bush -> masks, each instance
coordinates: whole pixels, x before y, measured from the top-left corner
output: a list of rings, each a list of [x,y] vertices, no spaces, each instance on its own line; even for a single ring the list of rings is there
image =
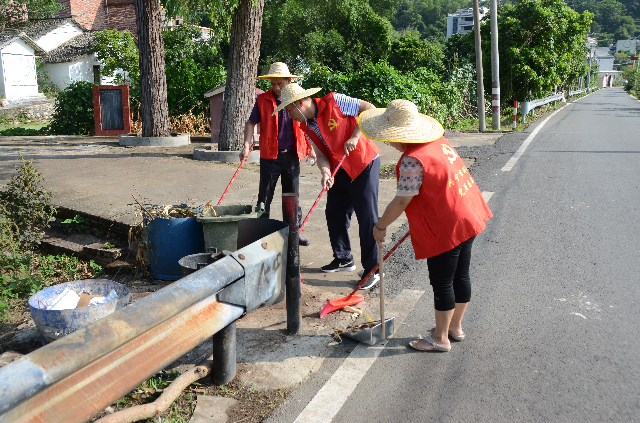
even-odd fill
[[[23,166],[16,166],[17,175],[12,175],[5,192],[0,192],[0,209],[4,216],[0,216],[10,222],[3,225],[9,225],[12,235],[19,244],[21,250],[28,250],[40,243],[42,232],[55,212],[55,208],[51,203],[52,192],[44,189],[41,184],[43,178],[31,161],[27,161],[21,156]]]
[[[93,99],[92,88],[93,84],[85,81],[75,81],[62,91],[58,96],[55,103],[53,116],[49,128],[49,133],[55,135],[88,135],[93,134],[94,130]]]
[[[19,127],[14,127],[12,128],[8,128],[4,130],[0,131],[0,136],[27,136],[48,135],[48,127],[44,127],[40,129],[36,129]]]
[[[402,74],[385,62],[365,66],[361,71],[345,74],[333,71],[325,67],[313,70],[304,78],[303,83],[305,87],[320,87],[324,89],[317,95],[321,96],[333,91],[352,96],[369,102],[380,108],[386,107],[393,99],[405,99],[414,102],[420,112],[431,116],[439,121],[446,127],[458,121],[462,110],[465,80],[453,82],[442,82],[434,72],[425,68],[418,68],[412,72]]]

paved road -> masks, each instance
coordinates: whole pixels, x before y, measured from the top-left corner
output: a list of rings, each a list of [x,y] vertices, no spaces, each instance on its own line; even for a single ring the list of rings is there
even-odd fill
[[[453,345],[452,353],[421,353],[405,348],[410,339],[433,328],[433,301],[427,281],[426,262],[412,263],[412,251],[405,247],[389,267],[390,301],[404,289],[425,291],[385,349],[354,348],[350,358],[338,357],[327,361],[315,376],[291,394],[286,404],[272,415],[270,422],[453,422],[498,421],[565,422],[640,421],[640,311],[636,302],[640,302],[639,220],[640,198],[640,103],[617,89],[600,90],[561,109],[546,122],[540,121],[526,132],[506,135],[493,146],[459,149],[462,157],[476,156],[478,162],[471,170],[481,190],[494,193],[488,202],[495,216],[475,242],[472,269],[474,295],[464,324],[467,340]],[[501,169],[539,125],[543,125],[510,171]],[[328,397],[315,414],[309,414],[309,405],[323,385]],[[362,377],[352,393],[341,373],[356,381]]]

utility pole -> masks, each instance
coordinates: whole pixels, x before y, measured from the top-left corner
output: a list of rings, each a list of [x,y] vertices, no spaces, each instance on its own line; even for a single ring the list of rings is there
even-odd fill
[[[492,114],[493,130],[500,130],[500,89],[499,66],[498,34],[497,13],[497,0],[491,0],[490,5],[491,46],[491,55],[492,77]]]
[[[478,0],[473,0],[474,18],[475,47],[476,57],[477,86],[479,127],[480,132],[486,132],[484,100],[483,72],[482,61],[481,39],[480,36],[480,21]]]

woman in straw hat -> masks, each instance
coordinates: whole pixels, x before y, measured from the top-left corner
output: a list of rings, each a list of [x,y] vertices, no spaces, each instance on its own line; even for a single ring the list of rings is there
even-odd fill
[[[416,106],[408,100],[393,100],[386,109],[374,109],[362,113],[359,118],[359,127],[369,138],[388,143],[403,153],[396,167],[398,182],[397,193],[373,229],[373,236],[380,245],[384,242],[387,227],[405,211],[407,217],[416,259],[427,259],[429,277],[434,293],[435,318],[436,324],[434,332],[423,339],[419,338],[409,344],[412,348],[422,351],[451,351],[450,339],[461,342],[465,337],[462,327],[462,320],[471,296],[471,287],[469,273],[472,243],[476,236],[486,227],[485,222],[493,216],[468,170],[455,150],[443,135],[444,129],[435,119],[419,113]]]
[[[378,191],[380,167],[379,149],[373,142],[362,134],[357,124],[357,116],[364,111],[375,107],[370,103],[338,93],[331,93],[321,98],[309,98],[321,88],[304,89],[295,82],[282,89],[282,101],[278,109],[284,108],[294,120],[305,124],[300,127],[311,141],[317,156],[317,164],[322,174],[321,185],[328,189],[325,213],[334,258],[332,262],[320,268],[323,272],[352,271],[356,269],[352,254],[348,230],[354,211],[358,218],[362,265],[365,275],[378,264],[378,252],[377,245],[371,231],[378,218]],[[377,283],[379,276],[376,271],[363,285],[361,289],[369,289]],[[344,154],[348,155],[334,177],[330,176]]]
[[[240,154],[240,161],[248,156],[255,126],[260,122],[260,135],[259,139],[260,153],[260,177],[258,198],[257,203],[265,203],[265,211],[262,217],[269,218],[270,214],[270,207],[278,179],[281,178],[282,193],[299,193],[300,160],[306,157],[315,161],[315,153],[300,129],[299,123],[292,120],[286,111],[281,111],[273,116],[275,110],[280,104],[281,90],[295,78],[302,78],[302,76],[292,75],[285,63],[275,62],[271,66],[267,74],[255,79],[269,79],[272,85],[270,90],[258,96],[244,130],[244,147]],[[299,238],[300,245],[306,246],[311,243],[301,234]],[[301,225],[302,212],[299,206],[298,211],[298,220]]]

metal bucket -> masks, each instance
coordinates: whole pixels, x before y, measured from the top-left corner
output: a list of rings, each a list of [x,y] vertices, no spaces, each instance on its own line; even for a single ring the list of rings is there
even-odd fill
[[[85,279],[58,284],[44,289],[30,297],[28,302],[31,315],[37,328],[41,334],[46,344],[75,331],[112,313],[128,304],[130,300],[130,292],[127,287],[117,282],[105,279]],[[108,296],[111,290],[115,290],[118,295],[118,299],[102,304],[65,310],[48,310],[47,308],[67,287],[79,295],[84,291],[94,295]]]
[[[185,218],[155,218],[144,225],[145,236],[149,243],[147,254],[149,261],[149,271],[154,278],[164,280],[176,280],[183,277],[181,267],[178,262],[182,257],[193,254],[206,252],[202,226],[193,216]]]
[[[247,205],[213,206],[205,210],[197,217],[197,221],[202,224],[204,236],[204,243],[206,248],[217,248],[217,251],[235,251],[239,248],[238,243],[238,221],[250,218],[259,218],[264,212],[264,205],[255,206]]]
[[[217,254],[215,247],[211,252],[194,254],[183,257],[178,262],[181,267],[183,278],[194,272],[201,269],[206,266],[215,262],[217,258],[222,258],[223,254],[216,258]]]

